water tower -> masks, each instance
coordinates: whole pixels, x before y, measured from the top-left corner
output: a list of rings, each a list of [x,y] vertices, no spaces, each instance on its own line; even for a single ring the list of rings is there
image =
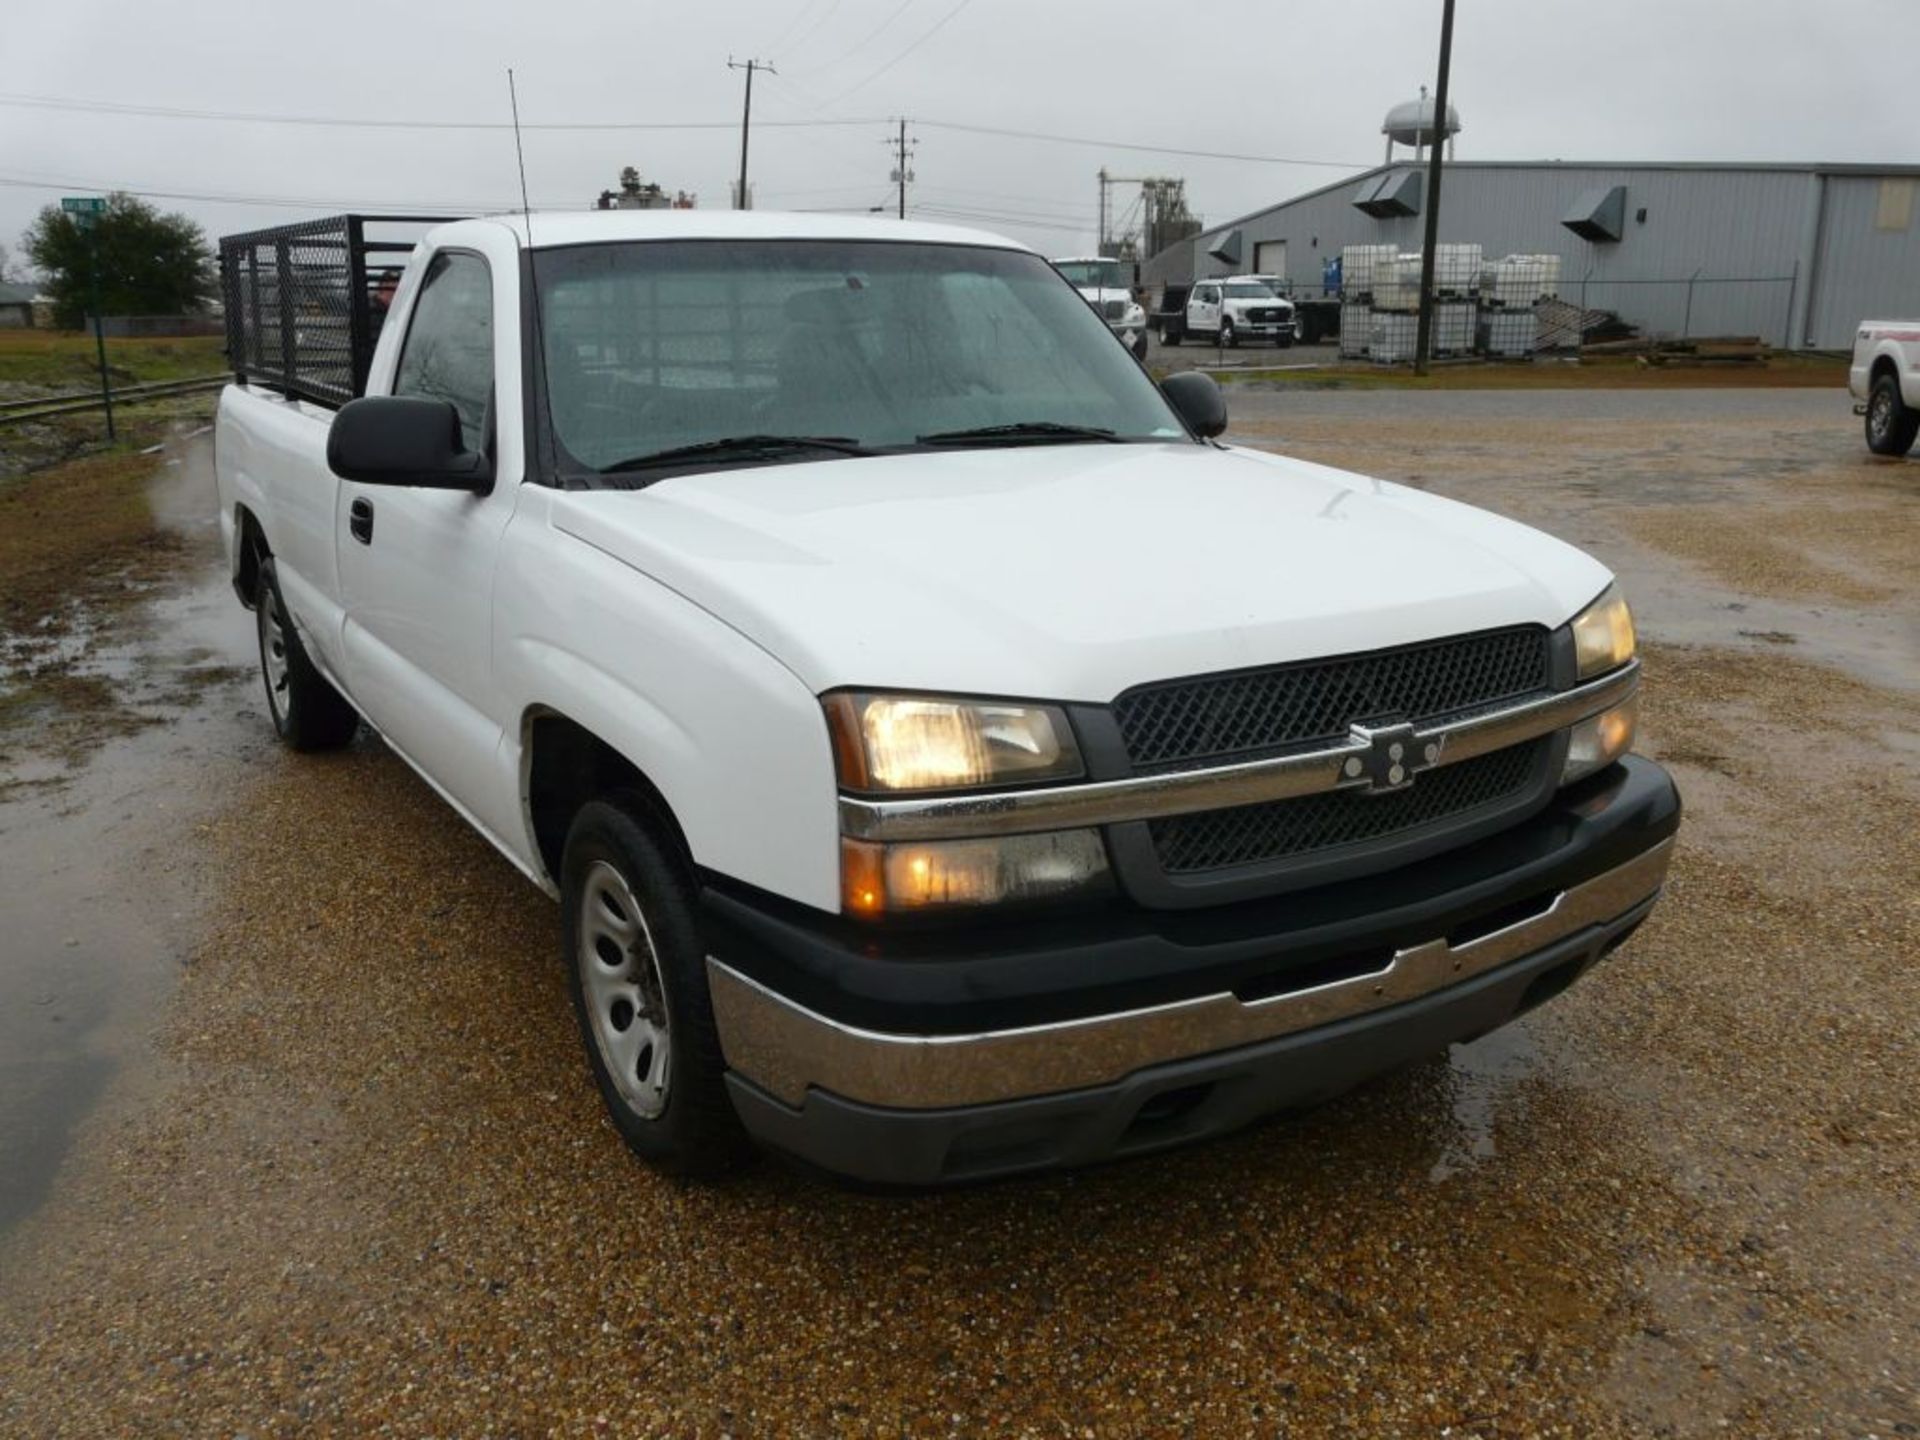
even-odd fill
[[[1435,105],[1425,86],[1421,86],[1419,99],[1401,103],[1389,111],[1382,126],[1382,132],[1386,137],[1385,163],[1391,164],[1394,144],[1412,147],[1415,164],[1420,161],[1423,147],[1435,141]],[[1462,128],[1457,109],[1449,103],[1443,137],[1447,143],[1449,161],[1453,158],[1453,137]]]

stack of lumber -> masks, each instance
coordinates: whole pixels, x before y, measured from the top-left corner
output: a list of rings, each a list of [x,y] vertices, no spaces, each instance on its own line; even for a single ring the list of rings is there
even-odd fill
[[[1649,365],[1691,366],[1696,365],[1739,365],[1766,364],[1770,349],[1758,336],[1722,336],[1681,339],[1625,339],[1584,344],[1580,349],[1581,358],[1634,357]]]

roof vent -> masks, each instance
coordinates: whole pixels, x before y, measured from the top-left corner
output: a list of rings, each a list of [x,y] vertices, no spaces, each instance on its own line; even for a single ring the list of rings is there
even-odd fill
[[[1241,263],[1243,251],[1242,235],[1238,228],[1227,232],[1211,245],[1207,253],[1213,258],[1230,266],[1237,266]]]
[[[1619,242],[1624,232],[1626,191],[1624,186],[1596,187],[1582,193],[1560,222],[1580,238],[1598,243]]]
[[[1412,216],[1420,212],[1423,194],[1424,176],[1417,170],[1390,171],[1364,182],[1353,196],[1351,203],[1367,215],[1382,219]]]

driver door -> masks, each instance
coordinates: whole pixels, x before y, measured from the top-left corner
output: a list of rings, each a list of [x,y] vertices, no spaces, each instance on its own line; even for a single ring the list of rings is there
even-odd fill
[[[502,733],[492,713],[491,592],[500,541],[518,495],[518,465],[502,465],[495,434],[499,363],[495,316],[501,312],[497,269],[477,250],[444,248],[432,256],[408,317],[388,393],[449,400],[459,413],[466,447],[490,455],[495,479],[489,494],[342,481],[335,533],[345,608],[344,649],[350,688],[374,725],[414,764],[471,811],[484,810],[489,770]]]
[[[1219,285],[1203,284],[1195,287],[1189,307],[1187,322],[1189,331],[1211,333],[1219,328],[1221,309],[1221,295]]]

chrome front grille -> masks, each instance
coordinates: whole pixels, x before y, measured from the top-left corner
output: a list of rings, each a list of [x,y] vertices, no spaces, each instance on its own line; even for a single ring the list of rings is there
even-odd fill
[[[1139,687],[1119,697],[1112,710],[1135,774],[1155,774],[1217,766],[1335,744],[1347,738],[1353,726],[1409,722],[1423,728],[1553,693],[1551,636],[1542,626],[1520,626],[1384,650]],[[1422,773],[1405,789],[1382,795],[1343,790],[1156,819],[1147,828],[1161,873],[1171,879],[1240,867],[1332,864],[1340,854],[1380,855],[1417,840],[1471,827],[1494,815],[1519,811],[1547,791],[1547,737]]]
[[[1521,626],[1373,652],[1148,685],[1123,693],[1112,707],[1128,756],[1137,772],[1229,763],[1298,746],[1341,740],[1353,724],[1389,720],[1426,724],[1551,690],[1549,632],[1540,626]]]
[[[1161,866],[1171,876],[1288,859],[1370,842],[1406,838],[1444,823],[1463,825],[1514,802],[1537,786],[1544,749],[1551,741],[1533,741],[1430,772],[1407,789],[1382,795],[1340,791],[1257,805],[1176,816],[1150,822],[1149,829]]]

